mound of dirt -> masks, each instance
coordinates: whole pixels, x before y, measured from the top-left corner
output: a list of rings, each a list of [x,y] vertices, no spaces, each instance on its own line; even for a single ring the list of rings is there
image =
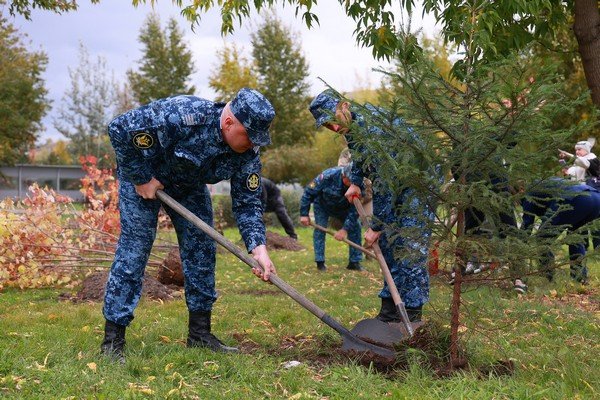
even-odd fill
[[[160,283],[167,285],[175,285],[179,287],[184,287],[184,277],[181,260],[178,246],[170,251],[164,259],[162,264],[159,266],[157,278]]]
[[[268,231],[266,232],[267,246],[267,250],[281,250],[296,251],[300,251],[306,249],[298,241],[292,238],[287,236],[283,236],[273,232]]]
[[[81,290],[74,295],[61,295],[61,298],[70,300],[76,303],[83,302],[96,302],[103,301],[106,284],[108,277],[108,271],[101,271],[88,276],[82,283]],[[161,283],[152,276],[145,276],[143,284],[143,290],[142,295],[156,300],[170,300],[176,297],[175,290]]]

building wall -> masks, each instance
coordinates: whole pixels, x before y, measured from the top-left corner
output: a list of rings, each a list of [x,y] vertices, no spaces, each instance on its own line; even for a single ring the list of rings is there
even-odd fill
[[[80,166],[29,165],[19,164],[12,167],[0,167],[0,199],[8,197],[19,199],[26,197],[29,186],[36,181],[40,187],[48,187],[63,195],[70,197],[77,201],[83,201],[83,196],[79,190],[81,187],[80,179],[84,177],[85,173]]]

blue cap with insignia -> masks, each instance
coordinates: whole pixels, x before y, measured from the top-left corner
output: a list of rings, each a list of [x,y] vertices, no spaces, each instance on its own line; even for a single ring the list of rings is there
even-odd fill
[[[331,89],[327,89],[314,98],[310,105],[309,109],[316,121],[316,128],[318,128],[327,122],[331,120],[335,112],[338,103],[341,99],[338,93]]]
[[[262,146],[269,145],[271,141],[268,130],[271,123],[275,116],[274,108],[271,104],[262,94],[255,90],[247,88],[242,88],[236,95],[230,104],[230,109],[235,116],[245,128],[252,143],[257,146]]]

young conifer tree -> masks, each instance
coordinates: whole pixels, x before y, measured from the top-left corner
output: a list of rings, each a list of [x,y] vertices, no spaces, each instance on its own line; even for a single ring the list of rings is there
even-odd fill
[[[556,150],[590,128],[584,123],[559,129],[553,124],[553,116],[574,111],[584,101],[587,93],[574,99],[567,96],[551,67],[523,62],[524,53],[517,53],[487,61],[480,58],[479,43],[466,37],[458,59],[454,64],[452,79],[440,72],[420,46],[415,36],[406,32],[401,34],[401,47],[397,53],[396,67],[384,72],[390,82],[381,107],[353,103],[352,107],[359,116],[352,125],[353,139],[362,150],[358,154],[366,166],[376,168],[375,189],[389,193],[402,219],[400,223],[386,226],[390,234],[404,237],[404,245],[395,249],[396,257],[409,260],[420,257],[434,242],[439,245],[443,259],[456,275],[451,302],[451,327],[450,356],[453,367],[461,364],[458,328],[462,322],[460,314],[462,275],[470,261],[499,267],[493,271],[468,280],[515,279],[537,271],[540,257],[550,248],[559,248],[563,244],[582,240],[587,231],[559,237],[561,229],[542,224],[534,235],[518,228],[521,200],[534,190],[542,188],[560,172]],[[465,216],[470,212],[482,224],[465,230]],[[545,192],[551,199],[559,195],[556,188]],[[569,263],[565,256],[559,256],[555,265]]]

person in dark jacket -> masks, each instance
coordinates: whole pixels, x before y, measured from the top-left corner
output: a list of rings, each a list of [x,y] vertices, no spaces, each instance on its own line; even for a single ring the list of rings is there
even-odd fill
[[[344,167],[336,167],[325,170],[309,183],[305,189],[300,204],[300,223],[305,226],[310,226],[309,212],[312,203],[316,225],[327,227],[329,218],[333,217],[343,222],[343,227],[337,231],[334,237],[338,240],[342,240],[346,238],[359,245],[361,244],[361,227],[355,207],[347,201],[344,195],[350,184],[349,175],[351,168],[351,164]],[[313,239],[316,265],[318,270],[323,271],[327,269],[325,262],[325,232],[315,229],[313,233]],[[346,269],[362,271],[363,269],[360,263],[363,257],[361,251],[349,246],[349,262]]]
[[[542,226],[545,224],[551,227],[566,228],[568,232],[572,232],[595,220],[600,218],[600,190],[585,184],[571,185],[559,179],[551,179],[536,190],[528,194],[522,201],[523,213],[522,230],[531,231],[536,217],[540,217]],[[569,244],[570,272],[571,278],[583,284],[588,282],[588,270],[582,261],[586,253],[586,246],[584,242]],[[549,280],[553,280],[553,270],[548,268],[554,255],[550,251],[542,257],[541,264],[546,273]],[[563,229],[546,229],[541,231],[540,236],[561,235]],[[594,249],[600,245],[600,232],[595,229],[592,233]]]
[[[262,185],[262,201],[264,212],[274,212],[285,231],[288,236],[296,240],[297,240],[297,235],[294,229],[293,223],[288,213],[282,198],[280,190],[274,182],[266,178],[262,177],[261,181]]]
[[[157,220],[161,203],[156,197],[157,190],[162,189],[209,225],[214,222],[210,194],[205,184],[231,179],[232,208],[242,237],[248,250],[265,271],[253,270],[254,274],[267,281],[275,269],[267,251],[260,182],[261,166],[259,155],[260,146],[270,145],[269,126],[275,115],[273,107],[265,97],[257,91],[245,88],[239,91],[233,100],[227,103],[216,103],[193,96],[183,95],[160,99],[118,116],[108,125],[108,133],[117,158],[117,173],[119,181],[119,201],[121,232],[106,288],[104,301],[105,335],[101,347],[102,353],[124,361],[125,330],[134,318],[133,314],[141,295],[143,275],[157,231]],[[168,207],[164,206],[172,221],[177,234],[185,280],[185,295],[189,316],[188,347],[202,347],[221,352],[236,352],[236,348],[227,346],[211,333],[211,309],[217,298],[215,287],[215,242],[191,223]]]

